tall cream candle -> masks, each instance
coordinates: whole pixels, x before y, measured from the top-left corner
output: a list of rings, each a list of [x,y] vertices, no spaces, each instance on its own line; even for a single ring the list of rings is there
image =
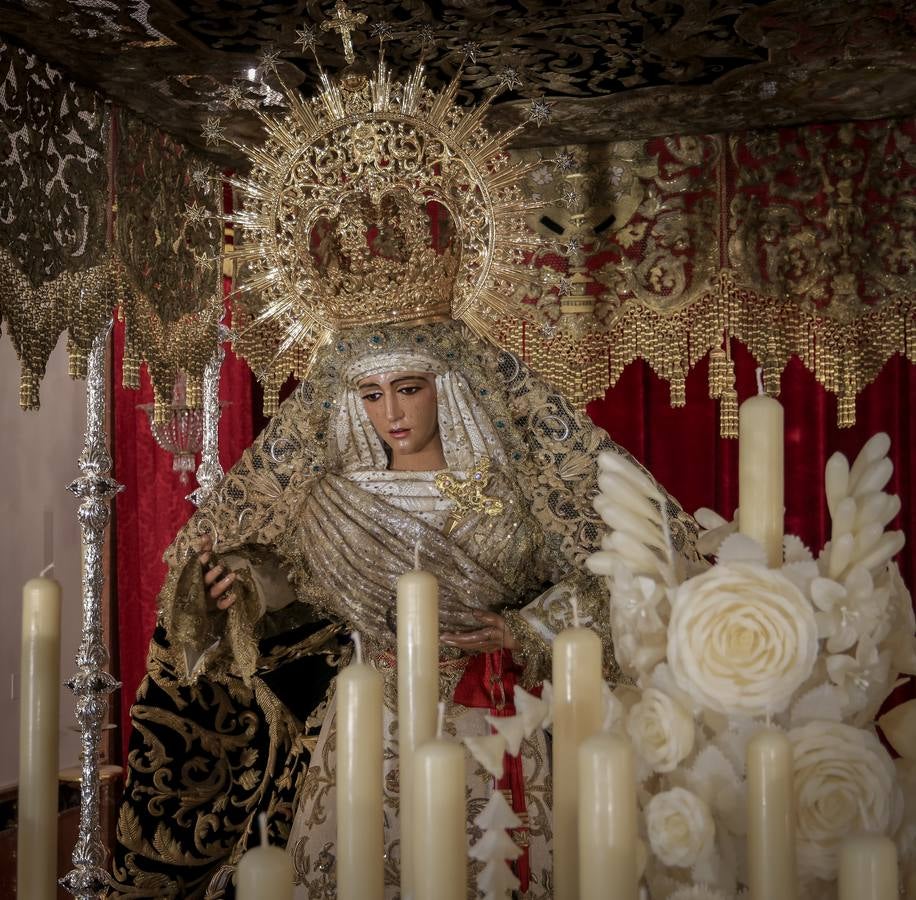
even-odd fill
[[[553,838],[554,900],[579,900],[578,811],[578,753],[581,742],[600,731],[602,720],[602,688],[601,643],[597,635],[588,629],[573,627],[560,632],[553,644]]]
[[[59,583],[52,579],[41,577],[29,580],[23,587],[21,670],[21,683],[17,875],[18,895],[29,900],[54,900],[57,896],[57,842],[59,746],[61,593]]]
[[[397,585],[397,640],[399,779],[399,797],[401,886],[402,900],[421,900],[413,889],[413,838],[415,831],[411,823],[413,811],[412,791],[414,782],[414,753],[421,744],[435,738],[438,697],[438,582],[430,573],[417,569],[399,577]]]
[[[899,900],[898,871],[896,846],[890,838],[879,835],[864,834],[846,839],[841,846],[838,881],[838,900]]]
[[[423,743],[416,749],[414,758],[413,835],[414,869],[413,896],[421,900],[466,900],[468,856],[465,755],[464,748],[456,742],[443,739],[440,729],[437,739]]]
[[[612,885],[614,900],[637,900],[638,885],[636,779],[633,752],[628,740],[617,735],[597,734],[585,739],[579,746],[578,760],[579,776],[578,811],[579,900],[606,900]]]
[[[748,870],[751,900],[795,900],[797,889],[795,838],[795,805],[793,787],[793,761],[791,745],[786,735],[775,729],[765,728],[755,734],[747,744],[747,757]]]
[[[239,861],[236,874],[236,900],[292,900],[294,889],[294,872],[291,858],[288,853],[278,847],[270,846],[267,834],[266,815],[262,812],[258,818],[260,837],[260,846],[254,847],[245,852]]]
[[[337,749],[336,789],[337,807],[337,900],[382,900],[384,893],[383,781],[383,678],[373,666],[363,663],[359,635],[354,633],[356,660],[339,673],[336,685]]]
[[[764,394],[758,369],[759,393],[742,403],[739,409],[739,495],[738,528],[741,533],[756,540],[764,547],[768,563],[772,567],[781,567],[783,558],[784,496],[784,418],[783,407],[777,400]]]

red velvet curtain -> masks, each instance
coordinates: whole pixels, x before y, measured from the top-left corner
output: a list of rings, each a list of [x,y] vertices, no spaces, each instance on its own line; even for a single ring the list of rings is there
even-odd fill
[[[898,524],[916,542],[916,486],[910,461],[916,442],[916,416],[911,414],[911,398],[916,396],[916,367],[895,356],[859,398],[857,426],[840,430],[836,424],[836,401],[796,359],[783,374],[780,398],[786,409],[786,531],[800,536],[816,553],[829,535],[829,521],[824,500],[823,469],[828,456],[839,449],[852,459],[871,434],[885,430],[891,437],[895,473],[889,488],[901,495],[902,511]],[[160,556],[193,508],[183,497],[188,491],[171,469],[171,457],[153,443],[146,415],[137,405],[152,400],[147,379],[140,393],[115,388],[115,442],[116,476],[127,487],[117,500],[117,571],[122,722],[126,744],[129,707],[144,671],[146,650],[155,620],[155,599],[165,572]],[[687,379],[687,407],[671,409],[667,386],[639,361],[631,365],[603,400],[590,403],[587,413],[617,441],[643,462],[690,512],[705,505],[730,518],[737,503],[737,441],[718,438],[717,404],[708,398],[706,362],[698,366]],[[253,439],[252,378],[243,364],[229,353],[223,371],[220,396],[232,403],[224,409],[220,427],[221,463],[227,469]],[[756,391],[754,361],[739,343],[733,344],[739,399]],[[916,556],[913,542],[901,554],[899,562],[908,584],[912,585]],[[120,361],[123,333],[117,329],[115,357]]]
[[[842,429],[836,425],[836,398],[826,392],[798,360],[793,358],[783,375],[779,399],[785,407],[786,532],[798,535],[816,554],[828,538],[830,525],[823,488],[824,465],[832,452],[841,451],[852,461],[865,441],[875,433],[884,430],[892,439],[891,456],[896,468],[888,489],[900,495],[903,509],[894,527],[901,528],[916,542],[916,493],[911,460],[916,444],[916,367],[895,356],[858,398],[856,426]],[[717,402],[708,399],[708,364],[704,360],[687,377],[687,406],[671,409],[667,385],[642,362],[632,363],[602,401],[590,403],[587,410],[592,419],[649,468],[690,513],[705,505],[730,519],[737,504],[737,440],[718,437]],[[756,392],[755,361],[740,343],[732,342],[739,401]],[[908,585],[913,583],[916,543],[911,542],[901,553],[898,561]]]
[[[115,502],[116,577],[118,614],[117,669],[122,685],[120,693],[120,718],[124,759],[129,735],[129,711],[146,667],[146,655],[156,618],[156,598],[167,571],[161,557],[179,529],[195,509],[184,497],[197,486],[193,478],[183,485],[172,468],[172,456],[154,442],[147,414],[139,405],[153,402],[152,388],[144,368],[139,392],[121,388],[124,330],[119,324],[114,332],[114,475],[125,487]],[[220,382],[220,399],[228,403],[223,407],[219,428],[220,462],[224,469],[230,468],[253,439],[251,374],[246,364],[227,349]]]

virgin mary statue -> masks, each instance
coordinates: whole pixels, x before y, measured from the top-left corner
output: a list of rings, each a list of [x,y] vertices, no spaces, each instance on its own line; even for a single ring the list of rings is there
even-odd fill
[[[345,653],[346,634],[360,632],[367,657],[384,673],[386,686],[386,897],[398,897],[396,665],[395,579],[417,565],[437,576],[440,586],[441,698],[446,704],[446,731],[459,737],[491,734],[485,715],[511,715],[514,684],[530,688],[547,676],[553,635],[571,623],[574,594],[580,622],[600,632],[608,680],[618,679],[608,621],[606,589],[584,569],[584,559],[598,548],[603,527],[589,503],[597,488],[595,456],[603,450],[623,451],[514,356],[474,337],[458,322],[352,329],[322,351],[311,378],[298,388],[167,552],[170,573],[161,593],[161,632],[151,654],[150,678],[133,716],[149,742],[135,740],[128,794],[132,816],[122,815],[122,867],[149,868],[157,841],[130,840],[152,810],[180,806],[175,823],[160,823],[158,845],[172,841],[176,863],[233,863],[245,847],[255,814],[266,811],[274,838],[290,848],[303,898],[334,896],[335,715],[324,691]],[[527,850],[518,865],[523,897],[550,897],[550,761],[542,735],[534,736],[500,782],[524,822],[516,841]],[[494,788],[493,778],[469,765],[469,819],[476,817]],[[672,539],[685,555],[692,555],[693,522],[669,500]],[[481,502],[466,510],[451,486],[472,479],[483,485]],[[164,748],[177,731],[195,751],[180,765]],[[175,724],[187,704],[201,708],[206,723]],[[170,698],[171,716],[145,703],[151,693]],[[221,896],[229,869],[214,878],[208,896]],[[180,825],[193,817],[193,832],[181,847]]]
[[[605,587],[585,571],[584,560],[599,548],[604,528],[590,503],[597,490],[596,456],[603,450],[623,451],[514,355],[481,338],[505,311],[510,276],[532,239],[524,216],[532,208],[517,186],[527,168],[511,161],[503,148],[511,135],[488,135],[478,111],[453,105],[458,78],[439,95],[423,87],[423,67],[399,84],[381,61],[374,75],[331,80],[308,102],[288,91],[289,113],[276,120],[262,114],[269,138],[251,153],[252,175],[236,184],[245,195],[240,252],[252,296],[264,299],[250,321],[274,327],[272,346],[295,356],[303,381],[171,545],[148,674],[133,712],[134,729],[112,896],[226,897],[231,893],[232,869],[249,842],[257,814],[266,813],[272,842],[288,846],[302,898],[329,898],[336,892],[334,672],[349,658],[351,631],[360,633],[366,657],[385,675],[385,897],[398,897],[399,867],[395,594],[397,577],[417,566],[437,576],[440,592],[440,691],[447,732],[460,738],[490,734],[487,716],[512,715],[514,685],[533,688],[549,673],[551,641],[571,621],[574,597],[580,622],[601,634],[607,679],[617,680]],[[512,836],[524,851],[515,864],[521,898],[549,898],[551,824],[549,756],[542,731],[523,744],[496,784],[483,768],[467,765],[469,824],[496,788],[504,791],[522,823]],[[687,557],[693,557],[694,524],[672,500],[666,500],[672,542]],[[430,210],[445,210],[451,231]]]

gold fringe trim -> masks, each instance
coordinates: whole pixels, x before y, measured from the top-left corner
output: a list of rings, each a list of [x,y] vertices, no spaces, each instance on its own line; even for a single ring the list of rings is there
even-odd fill
[[[119,302],[123,287],[123,268],[116,253],[110,250],[99,264],[83,270],[65,272],[35,288],[10,251],[0,246],[0,307],[21,366],[19,401],[21,409],[38,409],[40,404],[40,382],[44,375],[48,359],[63,331],[68,332],[68,368],[70,377],[85,378],[87,356],[93,341]]]
[[[163,320],[150,298],[131,281],[118,312],[125,323],[125,346],[122,369],[122,386],[129,389],[138,389],[140,385],[139,366],[145,362],[154,390],[154,421],[166,422],[176,379],[181,372],[187,375],[185,403],[194,408],[200,408],[202,401],[202,378],[206,364],[216,350],[218,337],[218,323],[224,312],[222,295],[215,293],[203,299],[199,312],[184,315],[172,322]]]
[[[738,397],[734,389],[734,366],[723,346],[723,333],[742,341],[763,367],[764,389],[769,394],[779,394],[781,375],[791,357],[797,355],[825,389],[838,397],[838,424],[845,428],[855,423],[855,397],[872,381],[892,354],[899,353],[916,362],[916,303],[912,297],[901,297],[882,302],[849,322],[828,318],[783,298],[766,297],[736,282],[732,269],[719,270],[691,304],[673,313],[659,312],[638,301],[625,301],[605,330],[586,329],[579,334],[546,335],[536,326],[518,319],[502,319],[487,335],[501,346],[517,354],[564,393],[580,411],[591,401],[602,398],[632,361],[643,358],[657,374],[671,384],[672,405],[680,405],[688,399],[682,392],[686,371],[709,354],[709,396],[720,400],[720,430],[723,436],[735,436]]]

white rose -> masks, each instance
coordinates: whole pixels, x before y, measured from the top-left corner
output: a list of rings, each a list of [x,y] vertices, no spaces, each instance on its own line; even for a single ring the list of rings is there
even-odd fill
[[[651,848],[660,861],[667,866],[690,867],[711,851],[715,835],[715,825],[707,804],[696,795],[682,788],[676,787],[652,797],[645,809],[646,825]]]
[[[673,598],[667,641],[668,664],[679,685],[701,706],[727,715],[753,716],[782,712],[812,671],[817,655],[817,628],[813,607],[796,586],[778,571],[752,563],[721,563],[680,585]]]
[[[694,743],[694,723],[692,718],[678,703],[665,693],[655,688],[646,688],[640,699],[630,710],[626,727],[636,751],[656,772],[671,772],[691,753]]]
[[[889,755],[875,735],[867,731],[834,721],[814,721],[789,731],[794,759],[794,791],[796,800],[798,861],[800,875],[830,880],[836,877],[839,844],[847,835],[859,832],[890,834],[896,829],[902,810],[902,797],[895,781],[895,767]]]

